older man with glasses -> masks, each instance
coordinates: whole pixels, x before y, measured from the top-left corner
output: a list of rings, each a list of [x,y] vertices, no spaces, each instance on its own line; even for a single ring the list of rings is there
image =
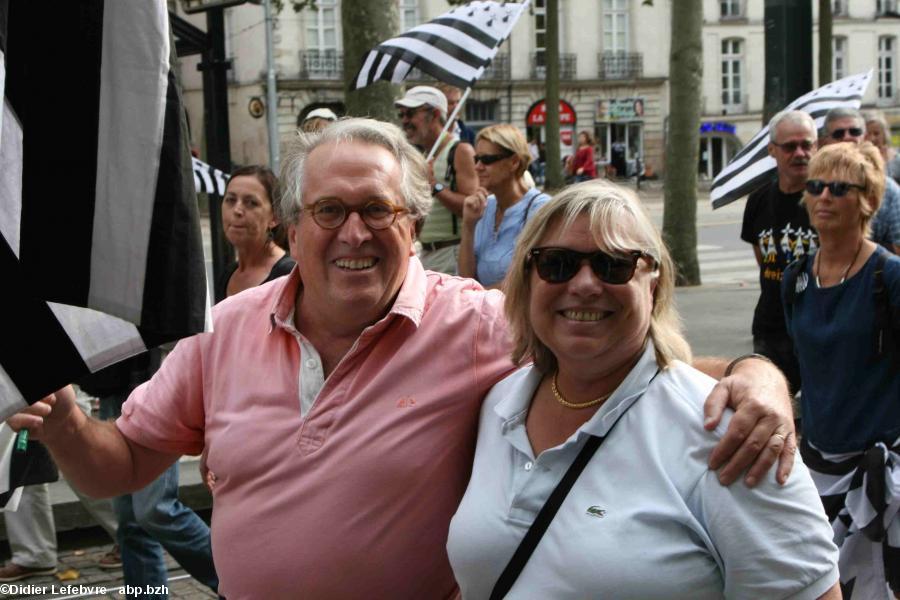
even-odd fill
[[[432,197],[437,201],[419,233],[419,256],[425,268],[449,274],[457,274],[462,212],[465,198],[474,193],[478,186],[474,160],[474,149],[472,145],[461,141],[458,135],[451,130],[441,135],[449,110],[447,98],[441,90],[430,86],[416,86],[409,89],[404,96],[395,102],[398,112],[398,119],[408,140],[426,154],[438,143],[437,150],[428,166]]]
[[[890,177],[886,177],[886,184],[880,208],[870,222],[871,239],[896,254],[900,254],[900,186]],[[850,143],[861,144],[865,139],[866,131],[865,120],[860,112],[851,108],[838,107],[830,110],[826,115],[820,145],[824,146],[839,143]]]
[[[768,125],[770,141],[767,152],[776,160],[777,170],[775,178],[762,188],[749,196],[744,213],[741,239],[753,245],[754,253],[760,269],[760,296],[754,312],[752,330],[754,351],[771,359],[786,374],[793,394],[799,391],[801,383],[798,364],[793,349],[793,344],[786,330],[780,290],[780,284],[785,267],[796,258],[816,247],[817,237],[804,207],[800,203],[807,178],[809,161],[817,147],[815,123],[808,113],[801,111],[782,111],[773,117]]]
[[[205,451],[209,468],[217,474],[211,536],[221,595],[233,600],[252,598],[451,598],[457,591],[445,548],[450,519],[463,495],[470,473],[481,403],[488,389],[513,369],[500,291],[484,291],[475,281],[426,271],[413,252],[416,223],[425,217],[432,202],[424,159],[396,126],[365,119],[343,119],[316,135],[301,135],[285,155],[282,166],[282,222],[288,224],[292,255],[297,264],[292,274],[228,298],[214,308],[216,331],[180,341],[153,379],[133,392],[116,424],[90,420],[75,408],[70,387],[9,420],[14,428],[26,427],[44,440],[68,480],[94,495],[111,495],[142,486],[184,454]],[[782,377],[766,362],[741,358],[709,398],[707,428],[717,427],[726,399],[737,411],[710,465],[726,464],[719,473],[720,481],[732,482],[747,465],[754,464],[746,481],[757,482],[780,455],[779,479],[784,482],[796,449]]]

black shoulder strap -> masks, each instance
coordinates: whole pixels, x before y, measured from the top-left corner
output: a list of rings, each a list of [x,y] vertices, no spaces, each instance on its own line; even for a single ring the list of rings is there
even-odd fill
[[[877,251],[875,271],[873,277],[873,290],[875,309],[875,351],[877,356],[882,356],[887,352],[895,366],[900,366],[900,310],[892,309],[888,291],[884,281],[883,270],[889,254],[880,247]]]
[[[625,411],[620,414],[603,437],[590,435],[584,446],[543,506],[496,583],[490,596],[490,600],[500,600],[505,597],[515,582],[576,481],[597,450],[627,412],[641,398],[637,398]],[[648,383],[648,387],[660,372],[659,368]]]
[[[542,508],[496,583],[489,600],[502,600],[510,590],[549,526],[558,510],[576,481],[605,438],[591,435],[578,455],[550,496]]]
[[[784,284],[784,301],[786,305],[792,305],[798,292],[796,282],[800,273],[805,271],[806,262],[808,258],[808,254],[804,254],[786,267],[783,274]]]

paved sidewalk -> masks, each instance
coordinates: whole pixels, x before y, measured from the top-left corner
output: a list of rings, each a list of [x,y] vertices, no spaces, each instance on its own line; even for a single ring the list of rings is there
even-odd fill
[[[119,592],[124,585],[121,569],[109,570],[100,569],[97,565],[97,560],[110,549],[109,545],[72,550],[59,553],[58,575],[34,577],[8,584],[0,584],[0,599],[27,598],[54,600],[68,600],[78,598],[106,598],[120,600],[126,596]],[[169,574],[168,593],[170,599],[198,600],[218,597],[212,591],[186,574],[173,559],[166,555]]]

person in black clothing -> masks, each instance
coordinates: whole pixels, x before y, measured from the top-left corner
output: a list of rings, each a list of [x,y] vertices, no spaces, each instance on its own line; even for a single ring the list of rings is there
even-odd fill
[[[770,143],[767,150],[777,163],[777,178],[749,196],[744,213],[741,239],[753,245],[755,256],[760,268],[760,295],[754,314],[752,325],[754,351],[771,359],[784,373],[788,380],[792,393],[799,391],[801,383],[799,368],[791,340],[787,334],[780,292],[780,284],[785,267],[795,259],[815,249],[817,245],[817,234],[810,224],[808,214],[801,203],[802,195],[808,172],[808,163],[817,147],[817,132],[815,124],[809,114],[801,111],[782,111],[773,117],[769,124]]]
[[[215,302],[244,290],[272,280],[289,273],[296,263],[286,251],[287,242],[283,227],[278,222],[278,209],[276,197],[277,177],[268,167],[256,165],[250,165],[233,170],[222,203],[222,221],[225,237],[236,249],[237,261],[228,265],[215,284]]]

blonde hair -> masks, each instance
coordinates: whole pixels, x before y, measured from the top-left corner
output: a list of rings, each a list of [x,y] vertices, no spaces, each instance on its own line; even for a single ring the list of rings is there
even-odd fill
[[[880,207],[886,184],[884,165],[884,161],[878,148],[868,141],[860,144],[844,143],[827,145],[816,153],[809,162],[809,179],[839,180],[861,185],[865,188],[859,192],[859,205],[861,217],[861,227],[864,234],[868,234],[870,221]],[[804,191],[803,202],[808,208],[810,195]]]
[[[546,204],[528,221],[519,237],[505,284],[505,310],[513,341],[512,360],[516,365],[533,358],[536,369],[546,373],[557,369],[556,357],[537,337],[530,324],[529,309],[531,286],[529,252],[540,244],[550,228],[560,222],[567,228],[580,216],[587,215],[595,241],[600,249],[612,253],[640,250],[652,256],[659,266],[648,335],[653,342],[659,367],[665,368],[674,360],[691,363],[691,351],[682,334],[681,320],[674,305],[674,264],[660,235],[641,206],[637,196],[629,190],[603,180],[592,180],[566,188]]]
[[[522,177],[530,163],[532,159],[527,140],[520,130],[516,126],[509,124],[497,124],[485,128],[479,131],[476,137],[476,143],[480,140],[484,140],[512,153],[519,158],[519,165],[516,172],[516,177]]]

